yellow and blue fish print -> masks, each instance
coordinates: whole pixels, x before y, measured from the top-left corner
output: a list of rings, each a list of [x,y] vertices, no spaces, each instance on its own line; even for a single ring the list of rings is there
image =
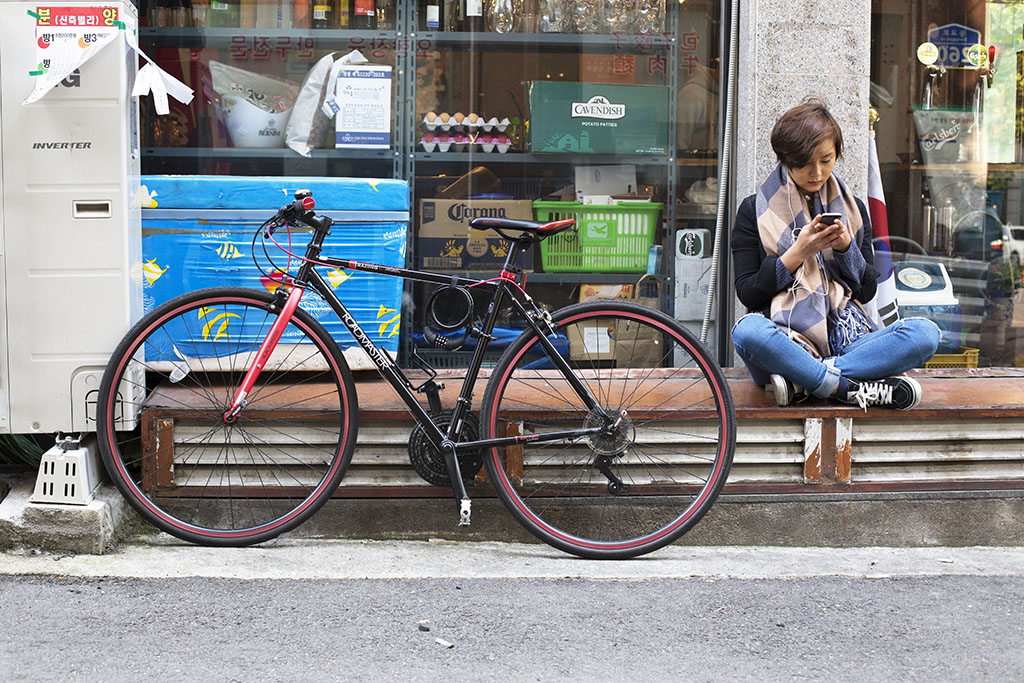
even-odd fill
[[[225,241],[215,252],[223,259],[229,260],[240,257],[244,255],[234,244]]]
[[[137,262],[130,267],[129,271],[129,275],[132,280],[138,284],[142,284],[143,280],[151,286],[167,271],[169,267],[160,268],[156,258],[142,262]]]
[[[327,279],[333,289],[336,289],[353,275],[351,274],[339,269],[335,269],[327,273]]]
[[[381,323],[379,330],[379,335],[383,338],[389,326],[392,326],[390,334],[385,335],[389,338],[398,334],[400,330],[400,323],[401,315],[396,309],[388,308],[381,304],[376,318],[379,320],[389,314],[395,314],[393,317]]]
[[[238,314],[228,312],[217,308],[207,307],[199,308],[198,317],[203,322],[202,339],[209,341],[211,332],[218,323],[220,324],[213,336],[214,341],[223,338],[230,338],[228,331],[228,327],[231,318],[241,318]]]

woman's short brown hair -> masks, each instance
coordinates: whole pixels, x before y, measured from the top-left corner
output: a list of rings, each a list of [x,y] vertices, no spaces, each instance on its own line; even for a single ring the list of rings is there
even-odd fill
[[[822,101],[811,98],[785,112],[774,125],[770,139],[771,145],[781,163],[789,168],[800,168],[808,164],[816,147],[829,138],[835,143],[837,160],[842,155],[843,140],[841,129]]]

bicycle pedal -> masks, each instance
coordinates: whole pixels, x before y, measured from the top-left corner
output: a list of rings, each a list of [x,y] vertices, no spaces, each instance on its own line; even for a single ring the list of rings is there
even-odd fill
[[[459,526],[468,526],[472,523],[470,521],[471,513],[471,500],[468,498],[463,498],[460,502],[460,515]]]

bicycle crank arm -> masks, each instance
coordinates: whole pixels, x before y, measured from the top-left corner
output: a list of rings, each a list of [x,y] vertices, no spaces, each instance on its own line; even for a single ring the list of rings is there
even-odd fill
[[[456,456],[456,444],[446,438],[441,445],[450,479],[453,492],[460,505],[459,526],[470,526],[471,508],[471,501],[466,491],[462,478],[460,465]]]

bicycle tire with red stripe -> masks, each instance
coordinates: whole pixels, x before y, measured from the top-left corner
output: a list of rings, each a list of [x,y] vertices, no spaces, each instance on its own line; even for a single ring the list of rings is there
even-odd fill
[[[647,553],[673,542],[692,528],[711,507],[729,475],[737,432],[732,398],[724,376],[706,348],[683,325],[660,312],[630,302],[600,301],[566,307],[553,314],[554,340],[579,380],[588,387],[601,409],[588,409],[543,351],[538,334],[529,329],[516,339],[498,361],[485,392],[481,416],[483,439],[522,435],[519,445],[490,449],[485,460],[490,483],[512,515],[538,538],[561,550],[588,558],[627,558]],[[537,434],[599,426],[605,415],[614,416],[614,426],[605,434],[566,441],[530,441]]]
[[[355,445],[357,405],[352,375],[337,344],[317,321],[303,309],[298,308],[235,419],[224,417],[254,356],[278,314],[271,293],[241,288],[212,288],[182,295],[156,308],[134,325],[115,350],[101,383],[97,407],[97,433],[103,461],[114,484],[141,516],[159,529],[187,541],[211,546],[241,546],[267,541],[301,524],[331,497],[349,466]]]

